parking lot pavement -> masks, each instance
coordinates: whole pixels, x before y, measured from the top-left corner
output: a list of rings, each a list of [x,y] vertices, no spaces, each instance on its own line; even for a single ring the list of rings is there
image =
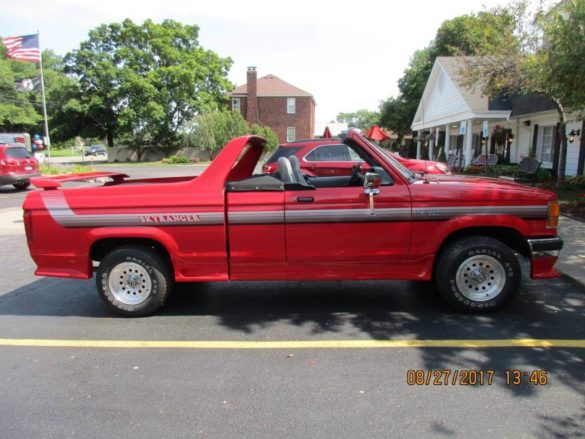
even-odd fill
[[[93,280],[83,281],[34,277],[18,208],[0,208],[0,267],[0,424],[3,437],[243,437],[423,437],[524,437],[528,438],[585,437],[585,348],[540,346],[536,341],[577,346],[585,341],[585,289],[567,277],[542,281],[525,280],[518,298],[502,312],[475,316],[456,313],[447,308],[427,282],[258,282],[190,284],[178,286],[165,309],[153,317],[132,319],[114,316],[98,297]],[[462,340],[524,341],[528,347],[466,348]],[[470,370],[483,372],[484,384],[466,385],[453,375]],[[424,341],[454,340],[452,347],[425,347]],[[312,348],[295,348],[290,341],[312,342]],[[371,347],[377,341],[392,341],[396,347]],[[409,385],[407,379],[422,374],[420,384]],[[86,341],[85,346],[57,347],[77,341]],[[526,373],[514,384],[514,370]],[[545,381],[530,383],[534,372]],[[206,346],[179,342],[211,342]],[[97,347],[105,340],[113,347]],[[17,339],[23,346],[7,345]],[[442,379],[435,386],[436,370]],[[364,347],[348,347],[355,342]]]

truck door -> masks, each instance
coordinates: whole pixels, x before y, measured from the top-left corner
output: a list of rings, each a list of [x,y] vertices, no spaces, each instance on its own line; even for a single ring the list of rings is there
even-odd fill
[[[330,187],[318,188],[313,191],[286,191],[285,202],[287,257],[289,263],[317,263],[336,264],[374,262],[378,263],[404,259],[408,256],[411,226],[410,196],[407,187],[398,184],[391,186],[381,186],[379,195],[375,195],[373,212],[370,212],[369,198],[362,187]]]
[[[286,264],[284,212],[284,190],[274,191],[227,192],[227,229],[230,272],[230,278],[242,280],[247,279],[260,279],[267,270],[272,271]]]

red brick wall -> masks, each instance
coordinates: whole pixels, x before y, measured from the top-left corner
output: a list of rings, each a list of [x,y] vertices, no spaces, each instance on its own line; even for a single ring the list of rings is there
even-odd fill
[[[287,97],[258,97],[258,106],[259,116],[261,124],[268,126],[276,132],[280,143],[286,143],[287,127],[296,127],[296,139],[309,139],[313,137],[314,123],[314,113],[315,107],[310,97],[296,97],[296,114],[287,114]]]
[[[247,107],[245,115],[248,122],[250,124],[258,123],[259,115],[257,104],[257,73],[255,67],[249,67],[247,73]]]

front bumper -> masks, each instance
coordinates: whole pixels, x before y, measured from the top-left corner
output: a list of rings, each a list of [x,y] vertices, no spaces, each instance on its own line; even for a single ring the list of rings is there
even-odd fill
[[[27,181],[31,178],[39,177],[41,173],[35,172],[30,172],[28,173],[15,173],[0,175],[0,185],[5,185],[17,183]]]
[[[527,242],[530,250],[531,262],[531,277],[534,279],[540,279],[555,278],[560,276],[560,272],[554,268],[554,265],[558,259],[559,253],[563,246],[563,241],[559,236],[551,238],[544,238],[528,239]]]
[[[528,244],[532,255],[548,252],[560,251],[563,247],[563,241],[559,236],[552,238],[547,238],[527,239]]]

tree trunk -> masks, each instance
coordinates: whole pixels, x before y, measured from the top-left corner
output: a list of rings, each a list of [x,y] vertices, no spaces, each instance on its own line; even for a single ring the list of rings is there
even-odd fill
[[[113,147],[114,145],[114,135],[113,130],[109,129],[107,131],[107,142],[109,147]]]
[[[559,116],[559,125],[557,135],[560,136],[560,142],[559,161],[557,181],[557,187],[563,184],[565,180],[566,163],[567,155],[567,146],[566,123],[566,115],[565,110],[561,102],[557,99],[552,99],[555,106]]]

